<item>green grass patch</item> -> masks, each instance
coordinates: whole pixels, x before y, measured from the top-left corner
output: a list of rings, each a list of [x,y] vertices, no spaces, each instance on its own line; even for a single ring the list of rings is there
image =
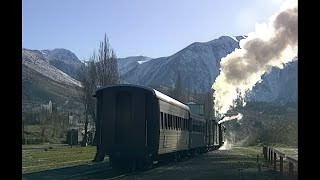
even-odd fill
[[[72,166],[89,163],[94,158],[96,151],[96,147],[92,146],[84,147],[75,146],[71,147],[60,147],[44,150],[46,149],[40,149],[22,150],[22,173],[27,173],[46,170]]]

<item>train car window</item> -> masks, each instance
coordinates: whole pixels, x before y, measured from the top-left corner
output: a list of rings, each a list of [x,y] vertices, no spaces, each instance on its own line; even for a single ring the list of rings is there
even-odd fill
[[[187,119],[183,119],[185,120],[185,127],[187,131],[189,130],[188,127],[188,120]]]
[[[172,125],[172,129],[174,129],[174,117],[175,116],[171,115]]]
[[[184,125],[183,118],[180,118],[181,122],[181,127],[183,131],[184,129]]]
[[[168,129],[171,129],[171,116],[172,115],[168,114]]]
[[[183,119],[185,120],[185,127],[187,131],[189,130],[188,127],[188,123],[187,119]]]
[[[178,121],[178,117],[176,116],[175,120],[176,124],[176,128],[178,131],[179,128],[178,124],[179,126]]]
[[[184,125],[183,120],[183,118],[180,118],[181,124],[181,129],[184,130],[184,126],[182,125]]]
[[[171,115],[172,125],[172,129],[174,129],[174,117],[175,116]]]
[[[177,129],[179,130],[180,129],[179,124],[179,117],[177,117]]]
[[[171,116],[172,115],[168,114],[169,118],[168,121],[169,119],[169,124],[168,122],[169,125],[168,126],[170,130],[172,126]]]
[[[175,128],[175,117],[176,116],[172,115],[173,127],[174,130]]]
[[[183,126],[184,131],[186,129],[185,127],[186,125],[185,124],[185,120],[186,119],[182,118]]]
[[[168,127],[167,119],[167,115],[168,114],[164,113],[164,119],[165,129],[169,128]]]
[[[171,116],[172,115],[168,114],[168,129],[171,129]]]
[[[188,132],[188,123],[187,119],[183,119],[185,120],[185,128]]]
[[[178,129],[177,124],[177,116],[173,116],[174,125],[174,129],[177,130]]]
[[[179,117],[177,115],[176,119],[177,125],[177,130],[179,130]]]
[[[175,129],[175,126],[174,115],[172,115],[172,129]]]
[[[186,119],[185,118],[186,122],[186,130],[189,130],[189,121]]]
[[[164,128],[163,123],[163,112],[160,113],[161,129],[163,129]]]
[[[172,115],[168,114],[168,129],[171,129],[171,116]]]
[[[174,129],[173,128],[172,115],[170,113],[169,117],[170,115],[170,129]]]
[[[178,129],[178,120],[176,115],[175,117],[175,125],[177,131]]]

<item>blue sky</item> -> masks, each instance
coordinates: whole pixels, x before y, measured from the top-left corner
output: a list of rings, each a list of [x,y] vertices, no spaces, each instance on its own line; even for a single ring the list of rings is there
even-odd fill
[[[279,10],[282,0],[205,0],[96,0],[92,1],[88,0],[22,0],[22,44],[24,48],[41,50],[45,49],[60,48],[65,48],[75,53],[80,60],[87,59],[93,52],[99,48],[99,43],[103,38],[106,32],[111,45],[115,50],[118,57],[123,57],[143,55],[154,58],[159,57],[169,56],[173,54],[194,42],[206,42],[217,38],[224,35],[244,35],[255,30],[255,23],[263,23],[268,21],[269,17]]]

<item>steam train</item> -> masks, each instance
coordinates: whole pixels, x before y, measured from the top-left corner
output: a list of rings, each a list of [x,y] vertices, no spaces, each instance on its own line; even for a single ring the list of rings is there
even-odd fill
[[[147,169],[152,168],[153,163],[161,159],[170,158],[178,160],[182,157],[195,155],[216,149],[223,145],[224,141],[225,127],[214,120],[207,120],[202,116],[197,114],[193,114],[188,106],[154,89],[137,85],[121,84],[99,88],[94,96],[97,100],[97,111],[96,130],[94,140],[94,144],[97,148],[96,156],[93,161],[98,162],[103,160],[106,154],[109,156],[110,165],[114,168],[124,168],[133,167],[136,169]]]

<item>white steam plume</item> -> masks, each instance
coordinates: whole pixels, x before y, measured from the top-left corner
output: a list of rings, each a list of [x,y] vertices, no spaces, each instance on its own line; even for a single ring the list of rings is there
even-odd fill
[[[229,117],[225,117],[217,123],[220,124],[227,121],[234,120],[238,120],[238,121],[242,119],[243,115],[240,113],[237,114],[239,115]]]
[[[233,146],[234,145],[230,142],[228,141],[230,140],[226,139],[223,145],[223,146],[220,147],[219,150],[231,150]]]
[[[282,8],[280,12],[270,18],[269,24],[264,24],[256,25],[256,31],[252,33],[249,33],[247,38],[240,41],[240,49],[237,49],[225,57],[221,59],[221,72],[212,86],[214,90],[214,99],[216,115],[219,117],[226,113],[232,105],[235,106],[234,101],[239,96],[244,98],[247,91],[250,91],[257,82],[261,81],[261,76],[267,72],[270,72],[273,67],[283,68],[286,63],[296,60],[297,52],[298,24],[297,0],[295,0],[285,4],[286,6]]]

